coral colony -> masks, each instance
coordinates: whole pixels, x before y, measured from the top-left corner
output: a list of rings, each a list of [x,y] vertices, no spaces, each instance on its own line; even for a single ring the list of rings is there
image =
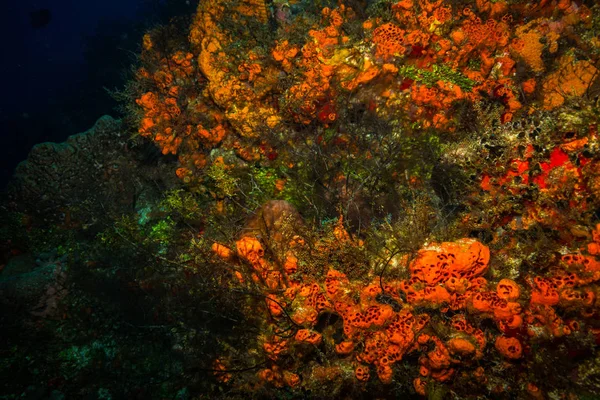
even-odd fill
[[[471,386],[488,393],[510,392],[542,399],[541,383],[526,373],[541,346],[554,346],[569,335],[599,341],[597,282],[600,278],[600,226],[589,225],[597,216],[600,175],[596,114],[588,92],[596,81],[600,40],[591,31],[597,24],[591,9],[577,1],[380,1],[359,12],[343,1],[321,9],[318,15],[303,14],[300,3],[285,4],[292,11],[268,38],[247,34],[255,26],[268,23],[265,1],[234,2],[201,2],[189,32],[189,49],[166,54],[154,46],[163,33],[159,30],[147,33],[135,84],[139,86],[140,135],[152,139],[164,154],[177,154],[180,166],[175,173],[186,183],[198,185],[211,167],[234,170],[253,162],[271,169],[278,183],[274,193],[280,193],[310,165],[302,162],[302,151],[318,148],[327,153],[332,170],[322,171],[327,189],[346,190],[347,180],[361,180],[351,168],[334,168],[351,160],[376,158],[382,165],[390,158],[406,167],[379,179],[388,185],[370,189],[390,198],[399,185],[412,185],[413,191],[427,191],[431,172],[394,153],[393,145],[426,136],[441,159],[460,165],[473,176],[460,191],[468,191],[463,200],[471,206],[454,223],[484,228],[492,234],[485,245],[479,238],[457,238],[443,243],[427,237],[419,251],[407,252],[386,246],[351,275],[349,266],[334,262],[311,268],[311,252],[334,253],[345,247],[362,248],[369,245],[345,229],[341,215],[331,237],[307,244],[301,235],[278,238],[247,232],[234,242],[212,244],[214,253],[231,272],[231,280],[225,284],[264,295],[263,305],[251,298],[247,311],[261,327],[246,357],[268,360],[249,378],[235,372],[241,355],[224,353],[213,362],[218,381],[251,391],[260,386],[309,388],[327,381],[364,388],[372,380],[391,385],[399,369],[408,370],[415,392],[425,397],[435,387]],[[524,270],[513,264],[539,256],[539,249],[523,247],[519,237],[539,229],[563,230],[573,226],[580,231],[557,238],[558,253]],[[371,133],[352,113],[385,121],[388,132]],[[215,194],[215,212],[227,213],[227,196]],[[510,384],[504,383],[504,373],[516,374]],[[492,144],[503,156],[493,155]],[[388,173],[385,167],[370,173]],[[377,197],[373,192],[359,196]]]
[[[177,177],[159,206],[148,201],[148,212],[136,219],[122,220],[100,235],[104,244],[125,240],[125,245],[153,249],[155,263],[169,264],[169,273],[137,275],[130,285],[157,296],[172,276],[181,276],[181,282],[169,286],[170,308],[185,291],[235,309],[235,323],[211,334],[217,338],[209,350],[199,351],[179,336],[171,340],[190,354],[197,350],[196,372],[210,381],[215,398],[274,398],[589,399],[600,397],[600,144],[597,131],[599,111],[600,9],[594,2],[578,0],[401,0],[356,1],[201,0],[190,24],[157,27],[145,34],[134,77],[125,90],[128,119],[139,139],[158,147],[164,175]],[[180,326],[190,326],[180,312]],[[198,384],[197,392],[210,390]]]

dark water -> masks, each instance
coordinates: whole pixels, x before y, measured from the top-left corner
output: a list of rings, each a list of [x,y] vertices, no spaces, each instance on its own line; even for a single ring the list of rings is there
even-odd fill
[[[5,56],[1,68],[6,94],[0,104],[0,131],[6,147],[12,149],[2,160],[0,185],[4,188],[18,162],[23,161],[34,144],[48,141],[61,142],[71,135],[87,130],[99,116],[106,114],[118,116],[117,103],[107,91],[122,87],[128,78],[129,70],[139,49],[141,37],[148,26],[165,21],[174,16],[194,10],[184,1],[152,1],[146,0],[95,2],[68,1],[23,1],[6,4],[2,16],[2,33]]]

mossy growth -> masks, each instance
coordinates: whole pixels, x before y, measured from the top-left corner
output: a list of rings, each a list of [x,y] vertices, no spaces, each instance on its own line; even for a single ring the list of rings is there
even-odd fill
[[[207,177],[210,179],[209,184],[214,190],[215,195],[219,198],[232,197],[238,192],[238,188],[239,180],[231,174],[227,166],[221,162],[214,162],[206,171]]]
[[[115,222],[114,226],[103,231],[97,235],[97,239],[104,245],[115,250],[123,247],[128,248],[133,245],[145,249],[150,253],[165,254],[178,236],[176,229],[176,222],[169,216],[159,220],[153,220],[144,225],[140,225],[134,216],[123,216]]]
[[[157,222],[150,227],[150,230],[146,240],[162,245],[167,245],[170,243],[174,230],[175,224],[173,220],[169,217],[165,219]]]
[[[392,10],[392,6],[395,2],[392,0],[377,0],[370,3],[366,11],[368,15],[372,18],[380,18],[385,21],[389,21],[393,20],[394,13]]]
[[[481,68],[481,59],[477,57],[472,57],[474,58],[470,58],[467,63],[467,67],[471,70],[475,71],[479,71]]]
[[[253,208],[259,207],[267,201],[274,199],[287,201],[296,206],[301,204],[301,197],[303,192],[299,186],[302,181],[299,177],[292,177],[289,168],[283,166],[274,168],[268,167],[252,167],[249,171],[249,175],[251,186],[249,194],[252,199]]]
[[[164,198],[158,207],[165,212],[170,214],[173,213],[181,217],[184,221],[200,219],[202,210],[199,204],[199,200],[196,195],[183,189],[179,188],[168,191],[164,194]]]
[[[81,250],[82,246],[80,239],[74,230],[62,229],[56,226],[50,226],[48,229],[36,228],[31,229],[28,233],[27,242],[27,247],[22,248],[29,250],[35,254],[50,252],[56,252],[57,256],[71,255]]]
[[[434,64],[431,70],[420,69],[412,65],[405,65],[400,67],[398,73],[417,82],[422,83],[429,87],[436,85],[438,81],[447,82],[459,86],[464,91],[471,92],[476,83],[476,82],[466,77],[466,76],[446,65],[440,65]]]
[[[276,188],[278,177],[275,169],[269,168],[252,167],[249,172],[249,176],[252,186],[249,195],[254,199],[256,199],[259,204],[262,204],[265,200],[273,198]]]

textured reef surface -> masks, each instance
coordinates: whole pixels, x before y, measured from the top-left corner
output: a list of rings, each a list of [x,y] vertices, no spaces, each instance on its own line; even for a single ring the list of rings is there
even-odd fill
[[[370,1],[200,0],[196,14],[145,33],[129,84],[116,94],[126,114],[122,121],[103,116],[90,131],[69,138],[64,144],[39,144],[19,167],[2,200],[0,239],[0,304],[2,332],[0,375],[6,382],[0,399],[88,398],[93,399],[305,399],[596,399],[600,397],[600,146],[597,129],[600,116],[600,7],[592,1],[570,0],[376,0]]]

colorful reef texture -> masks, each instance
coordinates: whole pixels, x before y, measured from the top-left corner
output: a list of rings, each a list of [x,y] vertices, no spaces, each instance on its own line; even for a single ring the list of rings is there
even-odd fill
[[[146,32],[133,78],[123,92],[132,139],[155,147],[162,177],[160,202],[142,191],[133,211],[123,211],[97,238],[114,253],[150,254],[142,267],[132,262],[123,273],[134,292],[161,301],[152,314],[165,327],[166,341],[179,351],[190,398],[347,399],[355,398],[502,399],[600,399],[600,101],[600,8],[594,1],[574,0],[314,0],[200,0],[195,16]]]
[[[600,343],[599,307],[600,253],[599,213],[600,173],[596,106],[599,45],[597,7],[573,0],[523,2],[506,0],[448,1],[415,0],[363,2],[268,2],[243,0],[200,2],[186,42],[166,46],[160,29],[146,34],[136,82],[140,134],[154,141],[163,153],[178,156],[177,176],[196,190],[210,191],[215,203],[214,213],[234,213],[242,180],[256,179],[256,169],[273,179],[269,197],[291,202],[303,216],[322,206],[316,195],[333,202],[339,218],[317,237],[305,238],[298,221],[243,230],[236,239],[212,244],[218,268],[228,268],[231,278],[221,283],[249,295],[244,313],[255,322],[255,337],[247,348],[232,347],[214,359],[214,375],[223,386],[250,393],[270,388],[276,393],[346,396],[403,385],[409,393],[431,398],[469,397],[469,391],[500,398],[578,398],[570,389],[550,389],[543,369],[568,357],[573,380],[584,379],[582,352]],[[419,196],[427,196],[435,226],[416,242],[407,238],[419,222],[407,217]],[[287,207],[271,204],[258,214],[284,222]],[[230,193],[215,183],[217,167],[237,183]],[[395,223],[406,224],[403,235],[390,228],[384,241],[380,236]]]

